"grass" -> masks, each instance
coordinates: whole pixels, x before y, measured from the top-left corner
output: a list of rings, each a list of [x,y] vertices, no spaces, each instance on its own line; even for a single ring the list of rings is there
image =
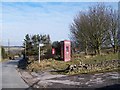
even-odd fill
[[[112,54],[108,54],[100,55],[92,56],[89,58],[82,57],[81,60],[83,63],[87,64],[91,64],[98,63],[104,61],[112,60],[117,59],[118,61],[118,53],[115,54],[111,53]]]
[[[41,71],[53,69],[59,70],[57,69],[61,70],[59,69],[65,69],[68,65],[69,63],[70,65],[70,62],[58,61],[53,59],[50,59],[46,60],[42,60],[39,64],[38,61],[35,61],[29,65],[28,64],[28,69],[31,71]]]
[[[36,72],[48,70],[54,69],[57,70],[62,70],[68,67],[68,65],[74,65],[74,64],[78,65],[80,62],[80,61],[85,64],[94,64],[105,61],[114,60],[118,60],[119,58],[118,59],[118,54],[116,54],[110,53],[112,54],[97,55],[93,56],[89,56],[89,58],[83,55],[78,55],[78,53],[76,58],[75,55],[73,57],[71,61],[67,62],[62,61],[58,60],[50,59],[42,60],[39,64],[38,61],[34,61],[33,63],[29,64],[27,68],[28,68],[28,70]],[[70,75],[84,73],[92,73],[105,72],[117,70],[120,70],[120,66],[119,68],[115,67],[113,68],[107,67],[101,68],[103,67],[99,68],[98,68],[90,70],[85,70],[83,69],[71,72],[66,73],[64,72],[58,73],[61,74],[65,74]],[[57,73],[52,73],[55,74],[59,74]]]
[[[1,58],[0,62],[4,62],[9,60],[7,59],[3,59]]]

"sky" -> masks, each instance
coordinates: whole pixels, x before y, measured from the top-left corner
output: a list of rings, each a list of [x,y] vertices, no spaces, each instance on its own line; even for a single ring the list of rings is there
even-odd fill
[[[8,39],[9,41],[11,46],[21,46],[25,37],[26,34],[34,35],[35,34],[49,34],[52,42],[54,41],[69,40],[70,30],[70,25],[73,21],[74,18],[78,13],[80,11],[86,12],[88,9],[88,7],[94,5],[98,3],[92,2],[2,2],[1,4],[0,2],[0,7],[2,7],[2,12],[0,12],[0,20],[2,32],[2,45],[8,45]],[[116,2],[106,2],[104,3],[108,6],[114,7],[112,8],[116,9],[118,8],[118,3]]]

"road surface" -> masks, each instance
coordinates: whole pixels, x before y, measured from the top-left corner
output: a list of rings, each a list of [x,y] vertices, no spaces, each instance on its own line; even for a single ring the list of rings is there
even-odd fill
[[[2,86],[1,84],[2,88],[28,88],[28,85],[25,83],[16,69],[17,68],[17,64],[19,60],[10,60],[2,63],[0,63],[0,66],[2,66],[2,73],[0,73],[0,76],[2,76]]]

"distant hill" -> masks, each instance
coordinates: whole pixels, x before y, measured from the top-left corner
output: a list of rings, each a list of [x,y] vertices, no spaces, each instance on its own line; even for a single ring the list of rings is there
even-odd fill
[[[8,47],[10,52],[10,53],[15,54],[20,54],[24,49],[24,47],[22,46],[3,46],[6,52],[8,52]]]
[[[12,48],[23,48],[23,46],[2,46],[5,48],[9,48],[7,47]]]

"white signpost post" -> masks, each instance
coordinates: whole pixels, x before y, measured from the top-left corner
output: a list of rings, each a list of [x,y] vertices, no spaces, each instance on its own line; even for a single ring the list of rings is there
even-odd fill
[[[39,44],[39,64],[40,62],[40,47],[44,46],[44,44]]]

